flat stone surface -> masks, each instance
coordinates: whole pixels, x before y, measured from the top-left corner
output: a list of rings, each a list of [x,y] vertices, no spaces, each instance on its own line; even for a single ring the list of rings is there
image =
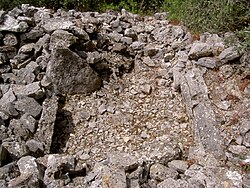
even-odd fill
[[[53,84],[55,93],[68,94],[88,94],[100,88],[101,84],[101,80],[97,74],[97,73],[92,70],[89,66],[86,61],[82,59],[76,54],[68,49],[54,49],[52,54],[52,58],[48,65],[47,70],[47,75],[51,80]]]

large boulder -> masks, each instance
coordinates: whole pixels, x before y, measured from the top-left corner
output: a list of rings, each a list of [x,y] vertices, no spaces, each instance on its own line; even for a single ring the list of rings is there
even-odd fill
[[[88,94],[100,88],[101,84],[101,80],[97,73],[87,64],[87,62],[80,57],[75,53],[66,48],[62,49],[57,48],[53,50],[51,60],[48,65],[47,70],[47,77],[51,80],[54,87],[54,92],[57,94]]]

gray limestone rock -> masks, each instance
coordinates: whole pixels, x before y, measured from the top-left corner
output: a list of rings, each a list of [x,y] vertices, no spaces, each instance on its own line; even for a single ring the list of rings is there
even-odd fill
[[[87,55],[87,62],[90,64],[95,64],[99,62],[103,59],[101,54],[99,52],[95,51],[93,52],[88,52]]]
[[[52,53],[52,58],[48,65],[47,70],[47,74],[48,78],[52,81],[54,88],[56,94],[62,93],[60,94],[88,94],[100,88],[101,84],[101,80],[97,74],[97,73],[93,71],[86,61],[82,59],[76,54],[68,49],[54,49]]]
[[[18,44],[18,40],[16,36],[12,33],[9,33],[5,35],[3,39],[3,41],[4,45],[9,46],[16,46]]]
[[[250,148],[250,132],[249,132],[245,134],[243,142],[243,145],[247,147],[248,148]]]
[[[176,170],[181,173],[184,173],[188,168],[188,163],[186,161],[180,160],[174,160],[168,163],[169,168],[175,169]]]
[[[168,178],[166,179],[162,182],[157,185],[157,188],[190,188],[191,186],[187,181],[180,179],[176,180],[172,178]]]
[[[27,154],[27,150],[24,144],[21,143],[14,140],[6,139],[7,140],[3,140],[2,147],[6,149],[8,152],[8,156],[10,156],[10,159],[8,160],[15,160],[21,157],[26,155]]]
[[[26,85],[12,85],[13,90],[16,96],[27,96],[32,97],[36,99],[39,99],[43,97],[44,95],[44,91],[42,90],[40,82],[33,82],[33,83]]]
[[[33,139],[30,140],[29,139],[26,143],[26,146],[30,153],[31,152],[32,154],[36,154],[40,155],[38,154],[43,153],[44,149],[44,147],[42,143],[37,141]]]
[[[181,92],[185,102],[187,113],[193,120],[193,124],[194,138],[196,143],[202,143],[205,148],[209,151],[213,153],[217,158],[224,158],[224,147],[223,140],[218,129],[216,127],[217,123],[216,121],[214,112],[211,106],[211,103],[208,98],[208,94],[207,87],[203,78],[203,74],[201,70],[196,68],[187,71],[183,78],[181,82]]]
[[[42,26],[47,33],[50,33],[56,30],[68,30],[74,25],[71,21],[64,18],[49,18],[51,19],[47,19],[44,25]]]
[[[123,188],[127,188],[126,177],[125,171],[124,170],[119,168],[114,168],[106,167],[103,169],[102,180],[102,184],[103,188],[116,187]]]
[[[125,171],[133,169],[136,169],[138,166],[138,162],[137,158],[127,153],[119,152],[113,152],[108,155],[108,160],[111,166],[115,166],[113,167],[124,169]]]
[[[63,30],[57,30],[53,32],[50,39],[49,49],[52,50],[56,48],[67,48],[74,44],[75,42],[76,44],[77,36],[76,38],[73,34]]]
[[[32,43],[27,43],[29,44],[26,44],[22,46],[21,47],[18,52],[18,54],[24,53],[25,54],[29,54],[33,52],[34,50],[34,45],[36,44]]]
[[[41,187],[42,185],[41,177],[40,176],[38,166],[35,160],[37,160],[33,157],[29,156],[25,156],[18,160],[20,161],[17,162],[21,175],[13,179],[10,180],[9,183],[8,187],[30,187]]]
[[[34,47],[35,51],[35,55],[41,51],[43,48],[45,51],[48,50],[48,47],[50,39],[50,35],[48,34],[45,35],[37,41]]]
[[[71,29],[70,30],[74,35],[75,36],[82,40],[86,41],[90,40],[90,38],[86,31],[79,27],[73,26],[69,28]]]
[[[49,153],[52,141],[52,137],[54,132],[54,125],[55,123],[58,106],[58,98],[55,96],[51,97],[53,98],[48,98],[43,102],[42,113],[41,117],[38,124],[38,128],[36,133],[35,136],[36,140],[37,140],[44,144],[45,148],[45,153]]]
[[[13,17],[9,15],[5,15],[3,24],[0,24],[0,31],[18,32],[26,32],[29,27],[27,23],[23,21],[19,22],[18,20]]]
[[[158,163],[154,164],[150,167],[150,178],[158,181],[163,181],[168,178],[171,178],[176,179],[178,175],[178,172],[175,170],[167,167]]]
[[[42,108],[40,104],[34,99],[30,97],[22,96],[20,96],[15,103],[15,109],[26,114],[28,114],[34,117],[35,118],[36,118],[40,115]]]
[[[207,44],[208,43],[196,42],[198,43],[193,43],[193,44],[188,55],[190,59],[197,59],[203,57],[209,56],[212,55],[212,49],[211,45]]]
[[[237,58],[239,58],[241,54],[237,51],[236,47],[229,47],[222,51],[218,57],[220,60],[222,64],[224,64]]]
[[[218,60],[216,58],[210,57],[204,57],[197,60],[199,61],[195,62],[197,65],[198,65],[208,68],[212,69],[216,67],[218,63]]]

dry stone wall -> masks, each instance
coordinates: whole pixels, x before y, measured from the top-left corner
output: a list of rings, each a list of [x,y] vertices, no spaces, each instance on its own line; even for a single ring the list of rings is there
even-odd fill
[[[250,113],[249,108],[250,98],[250,56],[249,52],[239,52],[236,47],[227,47],[223,41],[226,36],[204,33],[198,41],[194,41],[192,36],[184,26],[170,24],[165,18],[166,13],[157,13],[153,16],[139,16],[126,11],[105,13],[66,11],[60,9],[55,12],[48,9],[23,5],[8,12],[0,10],[0,187],[108,187],[121,188],[132,187],[250,187],[250,178],[245,170],[249,171],[250,149]],[[138,144],[132,152],[127,152],[120,148],[113,151],[110,143],[103,147],[105,151],[99,150],[105,141],[98,145],[100,124],[106,124],[113,116],[106,113],[119,115],[118,107],[102,103],[101,96],[111,103],[123,100],[121,111],[130,115],[120,115],[118,121],[124,120],[124,126],[128,127],[130,137],[122,136],[123,141]],[[81,145],[71,143],[70,132],[62,128],[74,124],[76,130],[81,131],[83,125],[88,125],[85,139],[90,144],[92,139],[96,137],[96,144],[90,146],[96,150],[92,154],[78,151]],[[83,110],[75,98],[84,98],[85,102],[89,100],[90,108]],[[179,128],[175,131],[164,124],[166,120]],[[108,95],[110,91],[114,92],[117,101]],[[105,153],[106,159],[96,157],[100,153]],[[143,110],[140,105],[146,104],[149,110]],[[68,150],[62,150],[68,140]],[[107,139],[111,141],[117,132]],[[141,138],[137,141],[136,133]],[[133,129],[134,124],[140,127]]]

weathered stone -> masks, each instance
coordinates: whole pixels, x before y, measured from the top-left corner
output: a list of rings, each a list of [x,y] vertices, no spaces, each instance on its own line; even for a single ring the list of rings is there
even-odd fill
[[[228,150],[234,154],[238,155],[239,156],[243,156],[247,154],[247,148],[245,146],[239,145],[230,145],[228,148]]]
[[[228,62],[237,59],[235,58],[239,58],[241,54],[237,51],[236,47],[230,47],[228,48],[227,48],[221,52],[221,53],[218,57],[220,60],[222,64],[224,64]]]
[[[165,187],[170,188],[190,188],[190,185],[184,180],[180,179],[176,180],[172,178],[168,178],[166,179],[162,182],[157,185],[157,188],[167,188]]]
[[[186,73],[182,80],[181,89],[182,95],[186,104],[187,113],[193,120],[194,138],[197,143],[202,143],[205,148],[209,151],[213,153],[217,158],[224,158],[223,146],[224,146],[222,138],[219,131],[216,127],[217,123],[216,121],[214,112],[211,106],[211,102],[209,101],[208,96],[207,87],[203,78],[203,73],[198,68],[193,68]],[[211,134],[206,134],[209,132]]]
[[[5,139],[2,144],[2,147],[6,149],[8,152],[8,156],[10,156],[10,159],[8,160],[15,160],[27,154],[27,151],[25,146],[21,143],[13,140],[9,141],[5,141]]]
[[[47,75],[51,80],[53,84],[55,93],[70,94],[87,94],[99,89],[101,84],[101,80],[98,76],[89,66],[86,61],[80,58],[79,56],[68,49],[55,49],[52,54],[52,58],[48,65],[47,70]]]
[[[133,40],[132,38],[128,37],[122,37],[121,40],[122,43],[126,45],[128,45],[132,44]]]
[[[185,66],[186,66],[184,62],[180,61],[178,61],[174,66],[172,71],[173,75],[174,82],[173,84],[175,89],[178,90],[180,89],[180,87],[183,75],[182,71],[184,70]]]
[[[44,25],[42,26],[47,33],[50,33],[56,30],[70,30],[70,29],[74,24],[69,20],[62,18],[49,18],[51,19],[47,19]]]
[[[212,48],[209,44],[205,43],[197,42],[199,43],[193,43],[193,44],[190,51],[188,55],[190,59],[197,59],[201,57],[204,57],[212,55]]]
[[[26,142],[26,146],[29,151],[33,154],[37,154],[40,155],[38,154],[43,153],[44,149],[44,147],[42,143],[37,141],[33,139],[30,139],[32,140],[29,140]]]
[[[72,34],[66,31],[62,30],[57,30],[53,32],[50,39],[49,49],[52,50],[56,48],[67,48],[74,44],[75,42],[76,44],[77,37],[76,37]]]
[[[96,52],[88,52],[87,55],[87,62],[90,64],[94,64],[99,62],[103,59],[101,54],[99,52],[95,51]]]
[[[9,46],[16,46],[18,44],[18,40],[16,36],[14,34],[10,33],[9,33],[5,35],[3,39],[3,41],[4,45]]]
[[[29,27],[27,23],[22,21],[20,22],[13,17],[9,15],[6,15],[4,21],[3,25],[0,25],[0,31],[4,31],[17,32],[26,32],[28,28]]]
[[[22,121],[18,119],[19,120],[13,119],[10,122],[9,126],[9,130],[11,130],[17,138],[26,139],[30,136],[30,133],[27,126],[26,126],[25,122]]]
[[[77,37],[82,40],[88,41],[89,40],[90,40],[89,36],[86,31],[85,31],[81,28],[75,26],[71,26],[73,27],[70,27],[71,32]]]
[[[21,42],[24,41],[28,40],[29,41],[35,42],[44,35],[43,31],[41,30],[35,29],[33,29],[28,32],[24,33],[20,35],[20,40]]]
[[[35,55],[37,55],[37,53],[41,52],[42,49],[47,50],[48,50],[48,47],[50,39],[50,35],[48,34],[45,35],[37,41],[34,47],[35,51]]]
[[[41,187],[42,185],[40,178],[38,167],[35,161],[35,158],[30,156],[25,156],[18,161],[18,166],[20,170],[21,174],[21,175],[15,178],[10,181],[8,186],[11,187],[21,187],[25,186],[32,187]]]
[[[150,178],[158,181],[163,181],[168,178],[171,178],[176,179],[178,175],[178,172],[172,169],[160,164],[156,163],[157,164],[153,164],[150,168]]]
[[[203,66],[207,68],[211,68],[212,69],[216,67],[217,65],[218,60],[216,58],[210,57],[205,57],[201,58],[196,62],[195,63],[201,66]]]
[[[4,93],[3,97],[0,99],[0,107],[6,106],[5,105],[5,104],[13,102],[16,100],[16,96],[14,94],[12,89],[9,89],[8,92]]]
[[[108,167],[104,168],[102,176],[102,182],[103,188],[116,187],[123,188],[127,188],[126,179],[125,171],[123,169],[115,168],[106,168]]]
[[[127,28],[129,29],[125,29],[124,34],[126,37],[129,37],[133,39],[133,40],[137,40],[137,34],[135,30],[131,28]]]
[[[133,169],[136,169],[138,165],[138,161],[137,161],[136,157],[133,156],[127,153],[119,152],[113,152],[109,154],[108,157],[110,164],[111,165],[117,168],[120,168],[125,170],[125,171]]]
[[[19,49],[18,54],[24,53],[25,54],[29,54],[33,52],[34,50],[34,45],[36,44],[32,43],[29,43],[24,45]]]
[[[243,136],[244,135],[250,130],[249,123],[250,125],[250,121],[246,119],[244,119],[240,122],[239,126],[240,132]]]
[[[19,84],[30,84],[35,81],[35,74],[33,72],[26,68],[21,68],[17,73],[17,74],[16,78],[17,76],[16,83]]]
[[[154,61],[149,57],[144,57],[143,59],[143,63],[147,65],[149,67],[155,67],[156,66]]]
[[[134,50],[142,50],[146,44],[142,42],[134,41],[136,42],[134,42],[129,46]]]
[[[250,148],[250,132],[249,132],[245,134],[243,142],[243,145],[247,147],[248,148]]]
[[[12,87],[14,92],[16,96],[27,96],[32,97],[36,99],[39,99],[43,97],[44,96],[44,92],[41,87],[40,82],[33,82],[33,83],[26,85],[13,85]]]
[[[187,162],[186,161],[178,160],[174,160],[168,163],[168,165],[169,167],[178,171],[179,172],[183,173],[187,170],[188,166]]]
[[[49,153],[52,141],[52,137],[54,132],[54,125],[55,123],[58,106],[58,99],[56,96],[52,96],[54,97],[46,99],[45,100],[43,103],[43,108],[41,117],[38,124],[38,128],[36,133],[35,136],[36,140],[37,140],[44,144],[45,148],[45,153]]]
[[[31,115],[36,118],[37,117],[39,116],[42,109],[41,105],[34,99],[30,97],[20,96],[15,103],[15,107],[17,110],[27,114]]]

